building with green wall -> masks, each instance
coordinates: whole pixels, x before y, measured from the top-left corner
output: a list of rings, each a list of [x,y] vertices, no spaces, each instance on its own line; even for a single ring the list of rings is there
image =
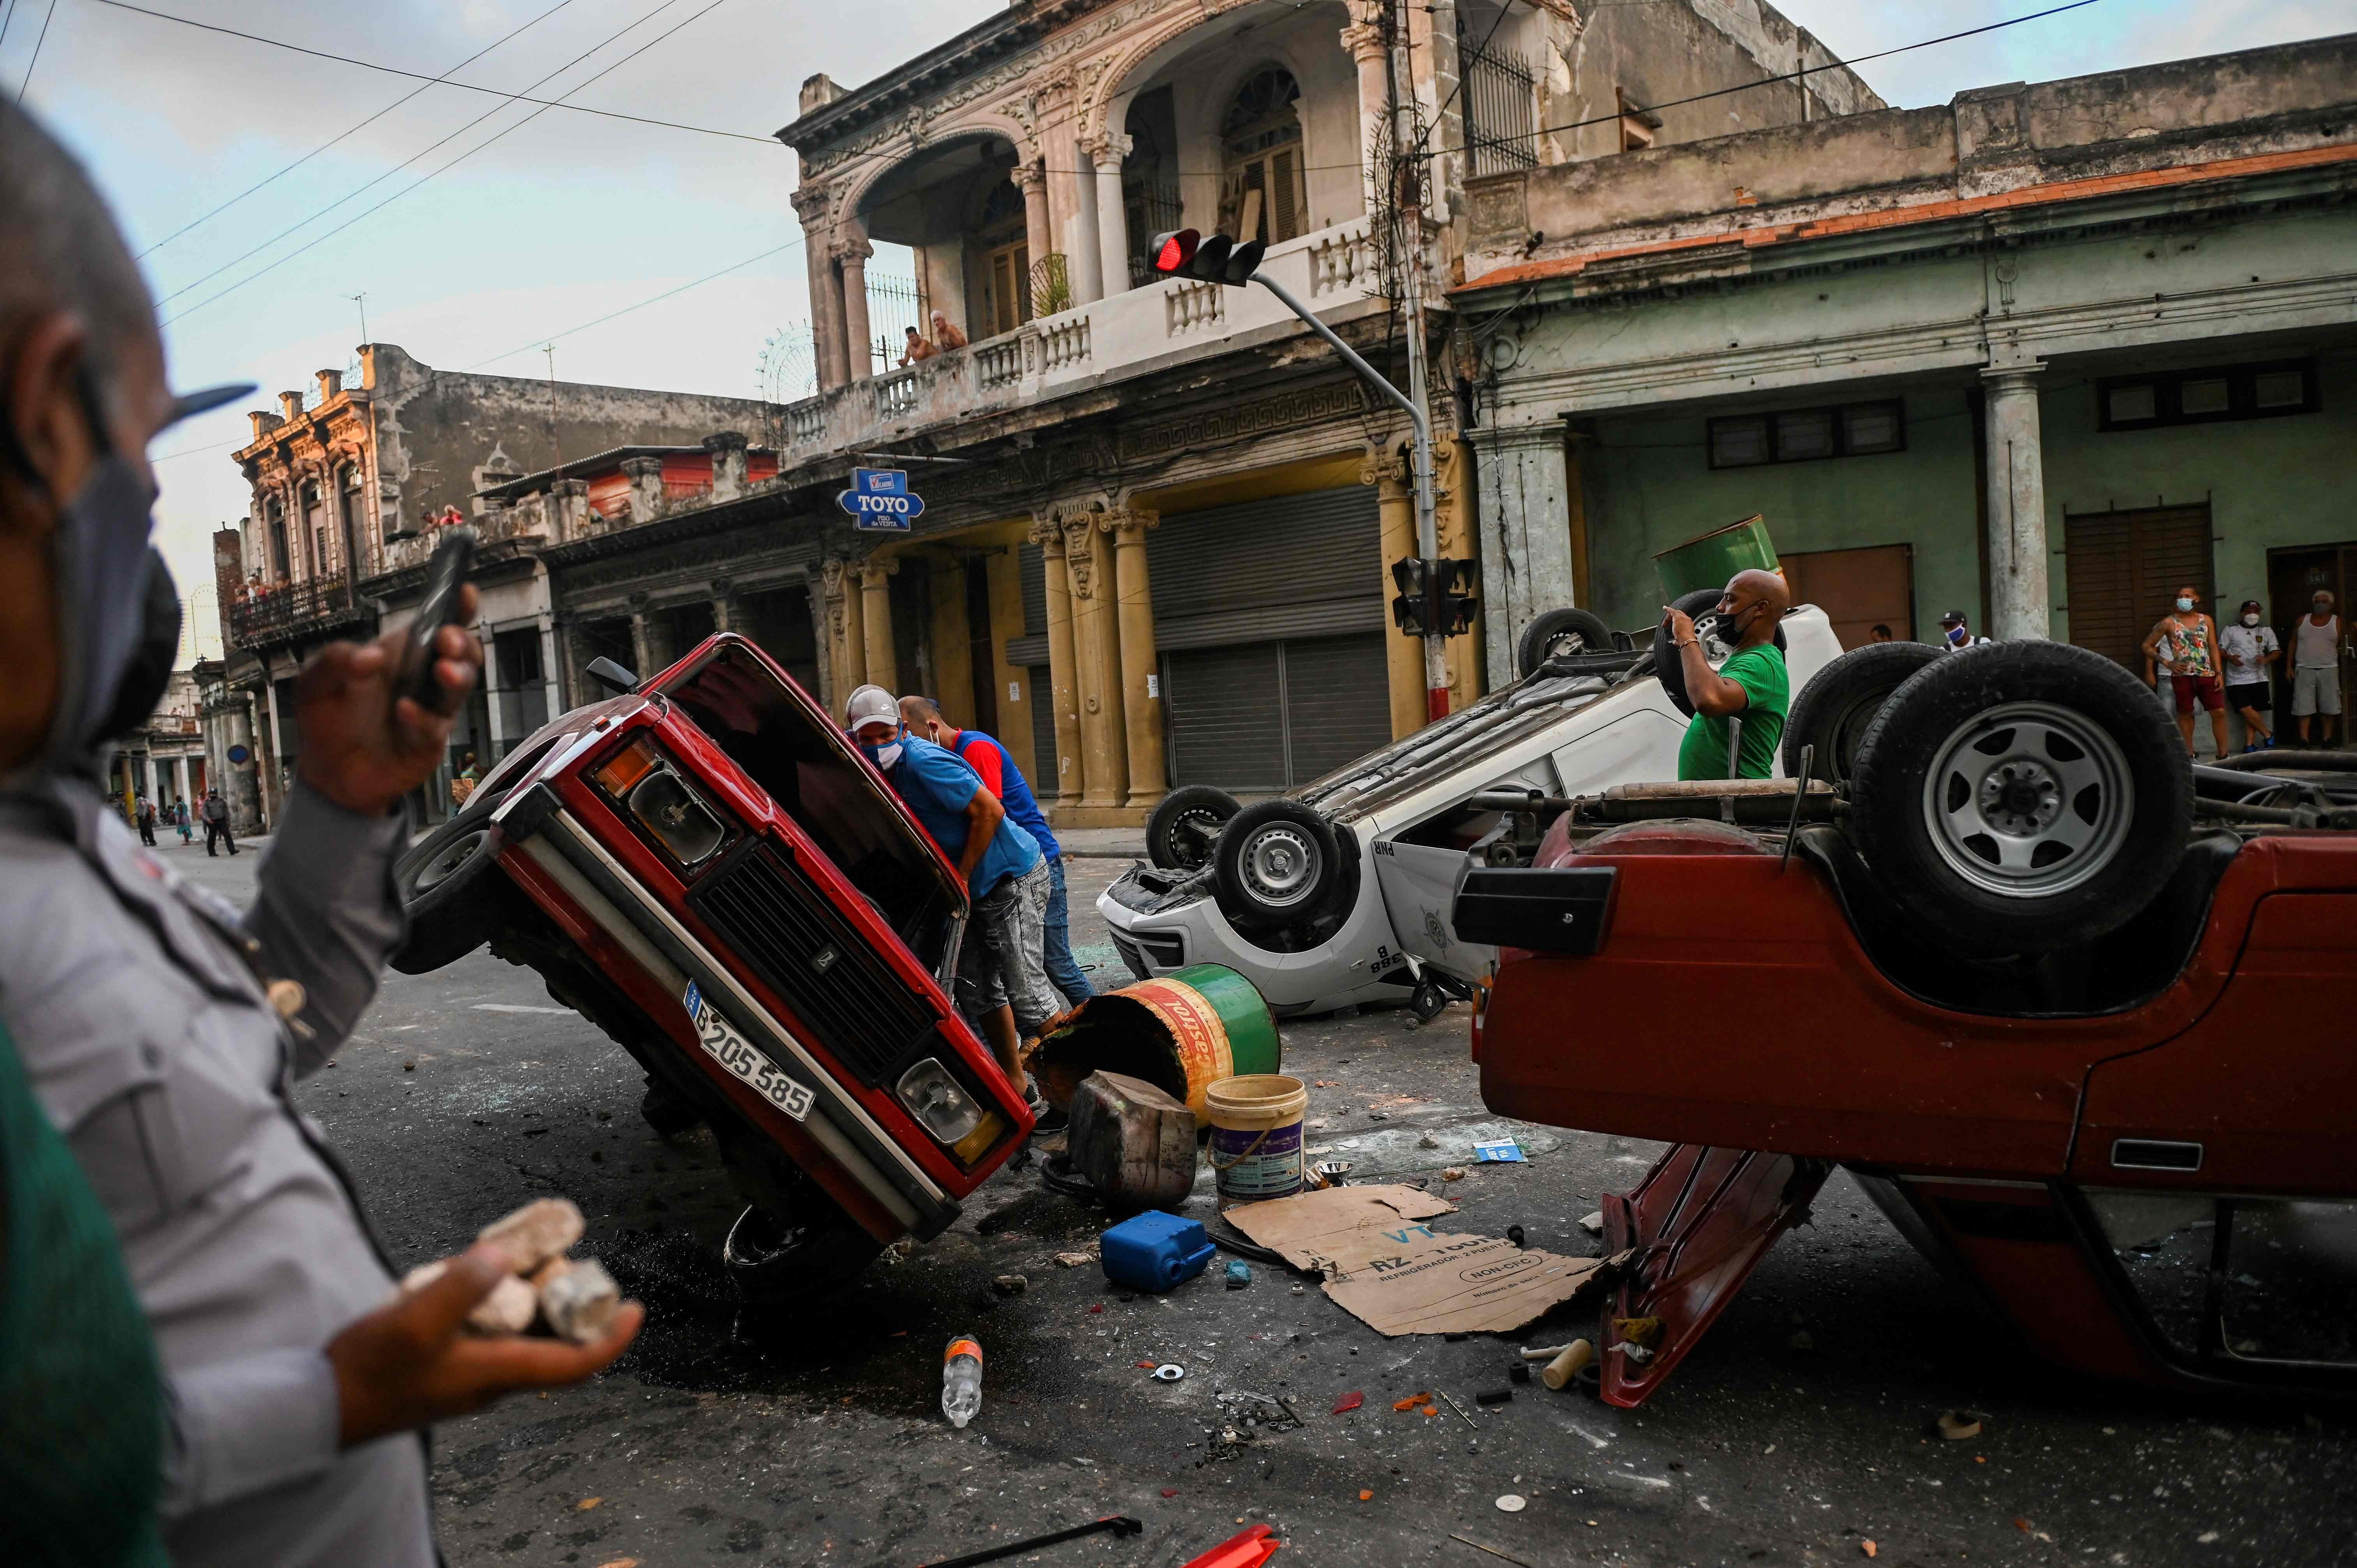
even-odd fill
[[[1801,596],[1821,602],[1853,642],[1877,622],[1929,641],[1950,609],[1992,635],[2066,638],[2143,668],[2136,646],[2187,579],[2227,618],[2253,596],[2287,629],[2314,585],[2357,589],[2357,38],[2340,38],[2063,81],[1976,90],[1936,109],[1872,113],[1501,176],[1471,187],[1467,282],[1453,294],[1470,331],[1491,680],[1503,680],[1518,628],[1543,609],[1579,603],[1630,628],[1659,619],[1654,553],[1755,513],[1762,514]]]

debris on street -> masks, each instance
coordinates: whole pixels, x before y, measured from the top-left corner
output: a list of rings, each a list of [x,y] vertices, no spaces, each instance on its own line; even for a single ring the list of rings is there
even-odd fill
[[[1136,1536],[1145,1529],[1142,1520],[1124,1516],[1101,1519],[1090,1523],[1006,1543],[927,1564],[924,1568],[971,1568],[1062,1542],[1099,1533],[1109,1533],[1120,1539]]]
[[[1197,1168],[1197,1119],[1185,1103],[1148,1081],[1117,1073],[1098,1070],[1083,1079],[1072,1097],[1067,1149],[1070,1164],[1116,1211],[1143,1208],[1168,1208],[1183,1203],[1194,1186]]]
[[[1984,1427],[1984,1418],[1977,1412],[1960,1409],[1943,1412],[1936,1420],[1935,1426],[1939,1435],[1944,1440],[1953,1441],[1967,1440],[1980,1434]]]
[[[1204,964],[1170,975],[1094,995],[1050,1024],[1026,1058],[1049,1104],[1069,1110],[1084,1079],[1100,1071],[1146,1082],[1186,1107],[1200,1122],[1208,1118],[1204,1091],[1214,1082],[1237,1076],[1276,1073],[1281,1065],[1281,1045],[1273,1016],[1259,992],[1240,974],[1222,966]]]
[[[1216,1251],[1200,1221],[1151,1209],[1106,1230],[1100,1241],[1101,1260],[1105,1277],[1114,1283],[1153,1294],[1166,1292],[1202,1273]]]
[[[942,1409],[953,1426],[963,1430],[982,1406],[983,1352],[978,1341],[970,1336],[951,1339],[943,1354]]]
[[[1423,1221],[1456,1211],[1452,1204],[1408,1187],[1393,1185],[1336,1189],[1231,1209],[1226,1217],[1251,1239],[1276,1251],[1296,1267],[1322,1272],[1326,1294],[1384,1335],[1512,1331],[1577,1294],[1600,1267],[1599,1261],[1562,1258],[1536,1249],[1518,1249],[1506,1240],[1436,1231]]]
[[[1188,1562],[1182,1568],[1260,1568],[1283,1544],[1275,1539],[1273,1527],[1265,1523],[1257,1523]],[[1372,1494],[1361,1492],[1361,1501],[1366,1500]]]

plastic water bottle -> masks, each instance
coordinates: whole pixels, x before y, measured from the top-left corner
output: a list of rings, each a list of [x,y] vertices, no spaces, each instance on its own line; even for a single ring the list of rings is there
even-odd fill
[[[942,1409],[954,1427],[963,1429],[982,1406],[983,1351],[977,1340],[969,1336],[952,1339],[944,1353]]]

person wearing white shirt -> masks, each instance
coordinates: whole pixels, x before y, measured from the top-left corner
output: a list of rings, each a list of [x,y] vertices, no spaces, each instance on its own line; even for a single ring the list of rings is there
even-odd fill
[[[2275,739],[2266,715],[2271,713],[2270,666],[2281,659],[2281,645],[2273,628],[2266,623],[2262,607],[2256,599],[2243,602],[2237,622],[2222,629],[2219,641],[2225,661],[2225,700],[2227,707],[2239,714],[2245,727],[2245,753],[2275,746]]]
[[[2332,594],[2319,588],[2312,596],[2310,613],[2296,623],[2294,632],[2294,684],[2291,712],[2298,723],[2299,744],[2309,745],[2312,716],[2319,714],[2336,720],[2341,713],[2338,670],[2341,629]]]

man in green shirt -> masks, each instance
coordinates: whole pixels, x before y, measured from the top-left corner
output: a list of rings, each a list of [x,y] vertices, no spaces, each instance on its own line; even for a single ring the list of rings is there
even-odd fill
[[[1773,641],[1781,618],[1790,605],[1790,591],[1779,574],[1756,569],[1741,572],[1729,581],[1717,607],[1717,638],[1737,649],[1716,672],[1708,666],[1692,618],[1666,606],[1672,646],[1665,653],[1681,660],[1687,694],[1695,710],[1679,750],[1679,779],[1768,779],[1773,770],[1789,705],[1789,676],[1784,656]],[[1729,769],[1728,718],[1740,718],[1740,768]]]

